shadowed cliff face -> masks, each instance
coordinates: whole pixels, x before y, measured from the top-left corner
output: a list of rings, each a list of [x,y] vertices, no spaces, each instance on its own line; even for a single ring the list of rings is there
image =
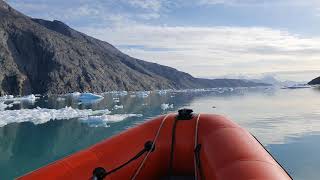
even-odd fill
[[[311,85],[320,85],[320,77],[314,79],[307,84]]]
[[[33,93],[46,94],[58,94],[79,91],[101,92],[113,90],[143,90],[166,89],[198,88],[244,86],[250,86],[265,85],[256,83],[238,80],[208,80],[195,78],[188,74],[169,67],[147,62],[130,57],[124,54],[108,43],[96,39],[74,30],[63,23],[59,21],[49,21],[38,19],[32,19],[18,12],[1,0],[0,1],[0,94],[12,94],[17,95]]]

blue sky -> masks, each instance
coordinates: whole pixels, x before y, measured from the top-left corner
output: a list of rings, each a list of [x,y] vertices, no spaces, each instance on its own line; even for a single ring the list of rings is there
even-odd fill
[[[314,0],[23,0],[6,0],[10,5],[29,16],[52,20],[57,19],[82,32],[108,42],[114,45],[124,52],[134,57],[174,67],[200,77],[236,76],[241,75],[254,76],[262,74],[273,74],[282,79],[308,80],[313,77],[320,74],[320,0]]]

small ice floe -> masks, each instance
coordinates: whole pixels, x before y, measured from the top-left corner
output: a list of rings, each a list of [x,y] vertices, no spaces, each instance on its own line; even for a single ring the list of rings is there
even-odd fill
[[[75,92],[71,93],[67,94],[67,95],[72,97],[73,98],[77,98],[82,94],[79,92]]]
[[[61,109],[49,109],[37,107],[38,108],[32,109],[8,110],[2,111],[1,110],[0,117],[0,127],[1,127],[7,124],[17,122],[17,123],[24,122],[29,121],[27,122],[32,122],[35,124],[40,124],[48,122],[50,120],[60,120],[64,119],[81,118],[85,118],[91,116],[96,116],[110,113],[109,109],[101,110],[84,109],[82,110],[78,109],[74,109],[70,107],[66,107]]]
[[[36,97],[36,96],[32,94],[30,95],[19,97],[15,97],[12,95],[8,95],[0,97],[0,101],[2,101],[4,105],[4,103],[5,102],[12,101],[14,102],[12,102],[5,106],[8,106],[6,107],[11,107],[15,104],[20,104],[22,102],[31,103],[29,104],[34,104],[39,97]],[[5,108],[0,108],[0,109],[4,110]],[[4,106],[3,104],[2,107],[4,107]]]
[[[12,95],[4,95],[6,96],[2,96],[1,95],[0,100],[3,100],[4,101],[13,99],[15,97]]]
[[[56,100],[60,102],[67,100],[63,97],[58,97]]]
[[[16,104],[20,104],[20,101],[14,101],[11,103],[15,105]]]
[[[152,92],[148,91],[140,91],[136,92],[136,95],[141,98],[147,98],[150,94]]]
[[[162,105],[161,103],[161,109],[163,110],[172,109],[173,108],[173,104],[167,104],[163,103]]]
[[[26,101],[27,102],[31,102],[32,103],[36,101],[36,99],[37,99],[39,98],[34,95],[32,93],[31,95],[25,96],[19,98],[15,98],[15,100]]]
[[[67,94],[67,96],[71,96],[72,98],[77,100],[81,102],[82,103],[95,103],[105,98],[103,96],[91,93],[83,93],[75,92],[73,93]]]
[[[119,109],[123,109],[123,105],[115,105],[114,108],[115,110]]]
[[[30,95],[19,97],[15,97],[11,95],[8,95],[1,97],[0,96],[0,100],[5,101],[21,101],[34,102],[39,98],[32,94]]]
[[[103,93],[106,94],[111,94],[117,96],[124,96],[128,95],[128,92],[126,91],[110,91],[108,92]]]
[[[113,123],[122,121],[130,117],[141,117],[144,115],[140,114],[111,114],[113,115],[107,114],[102,114],[104,115],[96,116],[90,116],[78,119],[85,123],[89,124],[89,126],[94,127],[102,127],[100,126],[108,127],[107,123]]]
[[[90,93],[83,93],[78,97],[80,98],[78,98],[80,102],[85,103],[94,103],[102,100],[103,99],[105,98],[102,96]]]
[[[226,90],[225,88],[216,88],[218,89],[214,90],[220,94],[224,93]]]
[[[9,106],[3,102],[0,102],[0,111],[6,110],[5,109]]]
[[[114,97],[113,100],[113,101],[117,103],[121,101],[120,100],[118,97]]]
[[[117,94],[117,95],[122,96],[127,96],[128,94],[128,92],[126,91],[119,91]]]
[[[156,94],[162,95],[166,95],[167,93],[173,91],[171,90],[160,90],[156,91],[158,93]]]

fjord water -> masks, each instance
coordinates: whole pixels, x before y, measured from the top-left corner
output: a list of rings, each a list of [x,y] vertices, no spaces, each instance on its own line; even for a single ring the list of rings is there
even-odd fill
[[[237,88],[214,89],[207,91],[203,90],[146,92],[128,93],[124,92],[110,93],[105,93],[102,100],[89,103],[82,103],[72,97],[60,96],[43,97],[31,102],[12,102],[8,101],[2,104],[7,108],[0,108],[1,126],[0,131],[0,173],[1,179],[12,179],[89,146],[158,115],[176,111],[181,108],[191,108],[197,113],[213,113],[225,115],[247,129],[258,138],[261,142],[286,169],[294,179],[317,179],[320,175],[319,169],[320,159],[319,153],[320,149],[320,103],[319,99],[320,89],[316,88],[302,89],[281,89],[267,87],[269,88]],[[57,117],[61,120],[49,120],[48,117]],[[79,113],[74,116],[69,115],[73,113]],[[111,153],[104,156],[112,156]],[[28,118],[33,122],[28,122]]]

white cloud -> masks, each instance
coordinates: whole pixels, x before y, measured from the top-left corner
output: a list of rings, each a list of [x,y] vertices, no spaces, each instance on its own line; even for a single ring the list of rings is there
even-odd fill
[[[128,1],[125,1],[128,3],[134,6],[145,9],[149,10],[156,11],[156,12],[160,10],[162,6],[163,1],[161,0],[132,0]]]
[[[125,52],[134,57],[171,66],[191,73],[197,76],[216,76],[228,74],[253,73],[277,71],[319,70],[320,64],[320,38],[305,38],[285,31],[259,27],[245,28],[247,27],[182,27],[152,26],[136,24],[120,25],[115,27],[95,28],[80,28],[80,30],[98,38],[109,42],[119,47]]]
[[[197,4],[204,5],[215,5],[220,4],[232,6],[271,6],[269,5],[276,6],[320,6],[320,2],[317,0],[201,0],[197,2],[199,3]]]

